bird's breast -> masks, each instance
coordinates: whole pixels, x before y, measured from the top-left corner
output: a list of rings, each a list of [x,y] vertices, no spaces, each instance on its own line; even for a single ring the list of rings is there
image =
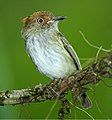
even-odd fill
[[[76,69],[74,63],[72,59],[67,52],[63,47],[61,44],[59,44],[58,40],[55,40],[58,38],[53,38],[50,36],[45,37],[39,36],[40,37],[35,36],[37,37],[32,37],[27,40],[26,45],[26,49],[29,55],[33,61],[36,66],[37,66],[38,70],[51,78],[62,78],[71,74]]]

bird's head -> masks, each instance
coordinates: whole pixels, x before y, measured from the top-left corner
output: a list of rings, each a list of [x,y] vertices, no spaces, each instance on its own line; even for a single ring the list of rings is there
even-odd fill
[[[58,24],[57,23],[61,20],[65,19],[67,17],[63,16],[54,16],[53,13],[46,11],[38,11],[40,12],[36,12],[29,16],[23,19],[22,22],[24,23],[23,30],[24,31],[28,31],[26,30],[30,31],[28,30],[33,30],[37,32],[43,30],[50,29],[50,27],[58,27]]]

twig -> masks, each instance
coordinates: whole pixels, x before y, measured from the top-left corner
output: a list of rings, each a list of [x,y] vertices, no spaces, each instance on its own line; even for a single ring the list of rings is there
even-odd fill
[[[97,46],[92,44],[87,40],[82,31],[79,31],[79,32],[82,36],[86,43],[90,46],[97,49],[99,49],[101,48]],[[103,48],[100,49],[105,52],[110,52],[112,50],[107,50]]]

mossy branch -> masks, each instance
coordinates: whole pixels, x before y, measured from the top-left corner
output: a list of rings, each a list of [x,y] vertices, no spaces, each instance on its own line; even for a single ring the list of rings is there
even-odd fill
[[[59,116],[62,119],[65,113],[64,111],[70,112],[69,110],[69,106],[66,98],[65,98],[67,91],[72,90],[70,91],[74,92],[74,97],[73,95],[74,100],[79,96],[87,90],[83,88],[88,84],[93,84],[97,83],[102,80],[102,78],[106,77],[107,78],[112,78],[112,51],[108,53],[103,57],[95,63],[92,64],[86,68],[82,69],[83,70],[76,72],[78,73],[74,73],[67,78],[62,79],[64,80],[59,80],[49,83],[51,84],[45,85],[37,85],[33,88],[29,89],[13,90],[9,90],[3,91],[0,92],[0,104],[1,106],[8,105],[14,105],[26,103],[43,102],[49,100],[53,100],[58,98],[62,103],[62,108],[60,109]]]

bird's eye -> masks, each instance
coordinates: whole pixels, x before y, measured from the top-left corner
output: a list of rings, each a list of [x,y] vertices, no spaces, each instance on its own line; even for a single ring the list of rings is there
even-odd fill
[[[37,19],[38,24],[39,23],[41,23],[45,20],[42,18],[41,18]]]

